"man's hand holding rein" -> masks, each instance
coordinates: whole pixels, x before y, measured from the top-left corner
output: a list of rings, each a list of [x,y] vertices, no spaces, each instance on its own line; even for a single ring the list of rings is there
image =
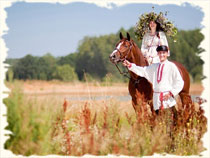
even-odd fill
[[[131,68],[132,65],[129,61],[125,60],[123,61],[123,65],[129,68]]]

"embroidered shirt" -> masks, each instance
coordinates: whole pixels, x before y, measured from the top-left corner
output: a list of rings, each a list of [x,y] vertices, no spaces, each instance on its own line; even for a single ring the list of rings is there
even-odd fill
[[[164,95],[171,92],[174,95],[172,96],[176,96],[182,89],[184,85],[184,82],[178,69],[175,64],[167,60],[162,63],[156,63],[149,66],[141,67],[136,65],[132,63],[130,68],[128,69],[131,71],[140,76],[144,77],[149,81],[152,83],[154,92],[153,95],[153,102],[154,110],[156,110],[160,108],[161,104],[160,95],[162,93]],[[174,106],[176,103],[174,97],[170,97],[168,100],[164,101],[163,100],[163,104],[164,108],[166,108]],[[158,67],[159,69],[159,75],[158,72]],[[161,72],[162,70],[162,74],[161,76]],[[164,63],[164,68],[163,66]],[[159,67],[160,65],[160,69]]]
[[[150,32],[146,33],[143,38],[142,42],[141,49],[142,52],[145,57],[150,60],[151,57],[151,60],[154,60],[152,61],[147,61],[150,63],[159,63],[160,61],[156,50],[157,46],[161,45],[165,45],[168,46],[167,38],[166,37],[164,32],[160,31],[159,34],[160,38],[157,37],[157,35],[151,35]],[[170,52],[169,53],[170,55]]]

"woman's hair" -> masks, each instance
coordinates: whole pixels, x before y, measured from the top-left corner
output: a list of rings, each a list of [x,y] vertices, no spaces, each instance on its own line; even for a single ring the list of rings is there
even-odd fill
[[[162,27],[161,27],[159,22],[155,21],[155,22],[157,25],[156,30],[157,32],[162,31],[163,31]]]
[[[163,31],[163,29],[161,27],[159,22],[155,21],[153,22],[155,22],[157,26],[156,27],[156,31]],[[149,28],[151,31],[150,25]],[[152,19],[151,21],[153,21]]]
[[[155,21],[155,23],[158,25],[156,27],[157,37],[160,38],[159,32],[164,30],[161,28],[163,27],[161,27],[159,22]]]
[[[160,38],[159,32],[164,30],[162,28],[160,25],[160,23],[155,20],[154,22],[155,22],[157,26],[156,27],[157,37]],[[149,28],[151,31],[150,25]]]

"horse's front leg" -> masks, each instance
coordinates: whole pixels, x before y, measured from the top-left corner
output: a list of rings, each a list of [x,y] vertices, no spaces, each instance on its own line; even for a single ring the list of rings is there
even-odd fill
[[[148,120],[152,113],[152,111],[150,105],[146,99],[145,101],[144,94],[142,94],[136,90],[135,96],[134,94],[132,97],[132,103],[134,110],[135,110],[138,121],[142,122],[142,120],[145,121],[143,120]]]
[[[141,113],[141,110],[140,105],[138,99],[137,90],[135,86],[131,80],[129,83],[128,89],[130,94],[132,98],[132,105],[135,111],[135,112],[137,115]]]

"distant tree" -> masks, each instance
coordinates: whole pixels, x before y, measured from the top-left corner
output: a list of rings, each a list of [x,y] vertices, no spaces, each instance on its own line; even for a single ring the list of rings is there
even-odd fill
[[[6,80],[10,82],[12,82],[14,78],[14,73],[11,67],[10,67],[7,72],[6,75]]]
[[[53,69],[54,71],[56,65],[56,61],[54,57],[50,54],[49,53],[41,57],[35,57],[31,55],[27,55],[21,59],[13,65],[14,77],[14,78],[21,79],[25,79],[23,80],[30,79],[49,80],[53,78],[52,77]]]
[[[101,53],[102,53],[100,49],[104,49],[101,47],[99,40],[98,42],[95,37],[89,38],[90,37],[85,37],[87,38],[84,38],[82,45],[79,46],[78,51],[78,56],[76,64],[76,72],[77,72],[80,79],[83,79],[84,72],[89,74],[95,78],[99,78],[105,74],[106,72],[106,71],[103,58]],[[98,39],[101,40],[103,39]]]
[[[56,66],[55,71],[53,73],[53,78],[58,79],[64,81],[72,81],[77,80],[77,76],[75,72],[73,67],[71,67],[67,64],[60,66]]]
[[[58,58],[57,63],[59,65],[69,64],[70,66],[75,67],[77,58],[77,53],[71,53],[66,56],[62,57],[60,57]]]
[[[204,78],[203,73],[203,66],[204,62],[200,57],[200,55],[204,50],[201,48],[199,46],[204,37],[201,33],[199,29],[195,29],[195,30],[184,31],[182,30],[178,32],[177,37],[177,42],[173,42],[170,38],[169,41],[169,45],[171,53],[171,60],[175,60],[183,64],[189,72],[195,82],[200,81]]]
[[[52,74],[56,66],[56,59],[49,53],[48,53],[43,56],[39,58],[39,79],[44,80],[49,80],[53,79],[53,78]]]
[[[75,70],[79,79],[84,81],[84,73],[88,74],[89,77],[99,80],[106,80],[107,74],[110,74],[107,76],[112,76],[112,81],[124,81],[128,80],[124,78],[110,61],[109,58],[110,53],[115,49],[116,43],[120,40],[119,35],[121,31],[126,38],[126,32],[129,32],[132,40],[141,48],[141,41],[138,41],[135,37],[133,27],[127,30],[122,28],[115,34],[104,35],[97,37],[84,37],[80,42],[76,53],[71,53],[66,56],[57,58],[56,59],[49,53],[41,57],[36,57],[28,55],[20,59],[7,59],[6,62],[12,65],[12,69],[14,73],[14,78],[21,79],[35,79],[50,80],[54,78],[56,74],[53,74],[58,67],[57,66],[61,66],[68,65]],[[175,42],[170,38],[168,38],[169,47],[171,53],[170,60],[175,60],[181,63],[186,67],[194,81],[199,81],[204,78],[203,73],[203,69],[202,67],[204,63],[200,56],[200,55],[204,50],[198,46],[204,38],[199,29],[185,31],[183,30],[179,30],[177,36],[177,42]],[[119,64],[120,70],[125,68]],[[62,78],[57,76],[57,79]]]
[[[15,65],[19,60],[18,58],[8,58],[3,62],[9,64],[11,66]]]
[[[78,52],[76,64],[76,71],[79,77],[79,79],[83,79],[84,72],[87,73],[93,77],[100,80],[108,73],[110,65],[111,66],[113,66],[109,60],[109,55],[113,50],[116,43],[118,39],[115,34],[110,34],[112,35],[108,35],[97,37],[88,37],[84,38],[78,48]]]
[[[38,57],[34,57],[31,55],[26,55],[26,56],[20,59],[14,66],[14,77],[18,79],[25,79],[23,80],[30,79],[38,79],[38,73],[37,75],[38,69]]]

